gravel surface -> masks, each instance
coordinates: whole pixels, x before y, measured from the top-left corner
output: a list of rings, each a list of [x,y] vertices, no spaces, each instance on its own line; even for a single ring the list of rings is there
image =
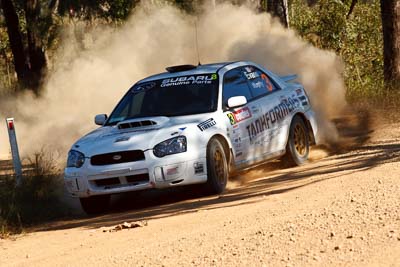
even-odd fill
[[[187,197],[191,193],[184,189],[171,199],[161,194],[160,201],[147,205],[126,204],[121,208],[116,208],[108,214],[93,218],[82,217],[58,222],[34,229],[28,233],[0,241],[0,266],[111,266],[335,266],[400,266],[400,123],[377,123],[367,142],[354,148],[328,155],[322,151],[314,150],[311,163],[303,167],[280,170],[267,165],[258,167],[245,175],[238,176],[229,186],[229,190],[221,196],[205,197]]]

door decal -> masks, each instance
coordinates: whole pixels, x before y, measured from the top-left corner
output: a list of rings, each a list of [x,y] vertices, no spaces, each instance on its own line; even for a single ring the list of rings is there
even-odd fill
[[[230,121],[231,125],[235,125],[235,124],[248,119],[252,117],[252,115],[250,110],[248,107],[244,107],[244,108],[239,109],[231,113],[228,113],[227,115]]]

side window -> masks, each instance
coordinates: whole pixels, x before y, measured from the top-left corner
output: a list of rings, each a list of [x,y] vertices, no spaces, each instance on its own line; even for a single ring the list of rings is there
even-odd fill
[[[257,68],[256,68],[252,66],[245,66],[247,67],[243,67],[243,71],[244,75],[247,79],[253,97],[256,97],[278,90],[278,88],[270,78],[263,72]]]
[[[252,97],[248,84],[241,70],[241,68],[237,68],[227,72],[224,76],[223,87],[223,107],[225,107],[229,98],[235,96],[245,96],[248,102],[249,101],[250,101]]]

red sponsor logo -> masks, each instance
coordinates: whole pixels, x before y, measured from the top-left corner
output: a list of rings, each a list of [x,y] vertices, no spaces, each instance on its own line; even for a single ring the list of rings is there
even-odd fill
[[[239,122],[245,120],[249,118],[251,118],[251,113],[249,108],[247,107],[245,107],[243,108],[233,112],[233,116],[234,116],[236,122]]]

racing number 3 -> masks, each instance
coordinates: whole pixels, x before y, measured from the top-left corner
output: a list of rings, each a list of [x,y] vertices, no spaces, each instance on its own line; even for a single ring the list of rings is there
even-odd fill
[[[230,121],[231,125],[237,124],[236,123],[236,121],[234,115],[232,113],[228,113],[227,115]]]
[[[273,88],[272,84],[270,80],[267,76],[266,74],[262,73],[261,76],[262,80],[264,80],[269,91],[271,92],[273,89]]]

